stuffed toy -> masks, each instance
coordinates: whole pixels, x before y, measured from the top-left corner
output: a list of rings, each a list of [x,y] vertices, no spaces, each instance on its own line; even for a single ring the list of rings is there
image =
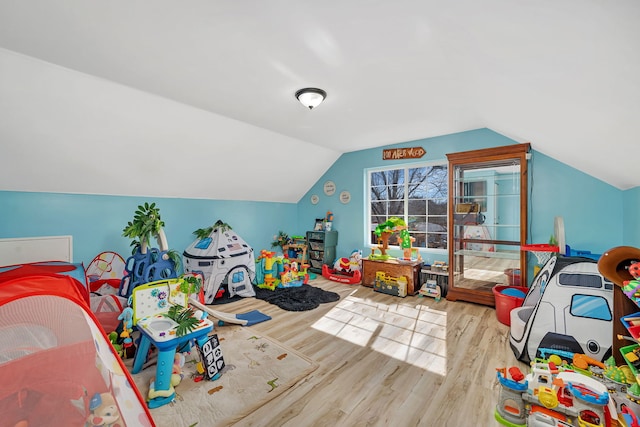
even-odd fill
[[[640,279],[640,262],[634,262],[628,267],[628,271],[630,275],[634,278],[634,280]],[[627,285],[630,281],[626,280],[628,281],[623,281],[623,285]]]
[[[183,378],[182,369],[185,363],[186,358],[185,358],[184,354],[177,352],[174,358],[174,364],[172,370],[171,381],[171,385],[175,387],[180,384],[180,383]]]
[[[120,334],[120,338],[122,338],[123,358],[130,358],[134,357],[135,353],[135,348],[131,334],[133,331],[133,309],[130,307],[126,307],[122,312],[117,319],[122,321],[122,331]]]
[[[336,260],[334,264],[334,270],[339,273],[352,274],[357,270],[361,270],[361,265],[362,253],[358,250],[353,250],[349,258],[343,257]]]
[[[85,424],[85,427],[124,427],[114,396],[110,393],[96,393],[92,398],[90,402],[89,408],[91,412]]]

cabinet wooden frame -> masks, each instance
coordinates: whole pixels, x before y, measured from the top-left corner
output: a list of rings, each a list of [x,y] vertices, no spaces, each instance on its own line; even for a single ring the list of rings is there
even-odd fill
[[[530,150],[530,143],[522,143],[513,145],[448,154],[449,168],[448,252],[449,256],[449,288],[446,298],[452,301],[461,300],[495,307],[495,298],[491,290],[456,287],[456,281],[459,276],[456,272],[456,255],[455,250],[458,237],[455,230],[454,216],[456,203],[460,203],[456,198],[456,185],[461,184],[456,182],[456,171],[461,168],[468,169],[477,164],[479,169],[484,165],[489,165],[512,159],[519,162],[519,196],[520,200],[519,245],[526,245],[528,217],[528,154]],[[519,251],[520,283],[527,284],[526,252]],[[489,240],[483,242],[495,244],[510,244],[516,246],[517,242],[507,242],[496,240]]]

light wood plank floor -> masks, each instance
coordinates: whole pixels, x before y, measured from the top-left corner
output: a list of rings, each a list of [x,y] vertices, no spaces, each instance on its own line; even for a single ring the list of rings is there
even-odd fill
[[[271,316],[272,320],[248,327],[287,344],[318,362],[320,367],[309,376],[240,422],[236,426],[439,426],[480,427],[499,425],[492,416],[499,392],[494,369],[501,367],[519,366],[525,373],[527,366],[517,361],[509,348],[509,328],[497,321],[494,309],[464,302],[451,302],[418,296],[399,298],[375,292],[370,288],[346,285],[326,280],[320,276],[310,284],[341,294],[340,301],[322,305],[315,310],[303,312],[289,312],[252,297],[215,308],[232,313],[241,313],[256,309]],[[205,426],[207,421],[202,419],[200,425]]]

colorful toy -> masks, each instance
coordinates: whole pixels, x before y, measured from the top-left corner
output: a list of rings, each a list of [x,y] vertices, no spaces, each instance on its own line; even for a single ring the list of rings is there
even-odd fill
[[[84,427],[119,427],[122,423],[120,413],[114,397],[111,393],[95,393],[90,402],[89,408],[91,412]]]
[[[123,348],[122,354],[124,359],[128,358],[133,357],[135,353],[135,349],[133,339],[131,338],[131,334],[133,331],[133,309],[130,307],[126,307],[122,312],[122,313],[116,318],[122,322],[122,330],[120,334],[122,348]]]
[[[20,267],[8,272],[15,275],[7,280],[0,276],[0,314],[3,336],[0,352],[4,355],[0,368],[2,403],[0,411],[0,426],[43,426],[84,426],[89,416],[89,403],[95,392],[113,391],[120,414],[120,425],[152,426],[153,421],[128,370],[109,342],[97,320],[90,311],[85,284],[66,274],[39,274],[20,276]]]
[[[635,304],[640,306],[640,262],[635,262],[630,265],[627,270],[628,272],[633,278],[632,280],[624,280],[622,283],[622,289],[625,295],[631,299]]]
[[[89,285],[91,291],[102,295],[117,294],[121,280],[125,273],[125,261],[118,253],[112,252],[102,252],[95,257],[86,268],[85,272]]]
[[[389,239],[394,232],[399,231],[401,227],[406,226],[406,223],[401,219],[397,217],[390,217],[387,221],[377,226],[374,232],[378,239],[378,245],[373,247],[369,259],[374,260],[385,260],[391,257],[386,253],[389,243]],[[380,251],[380,255],[375,254],[376,249]]]
[[[283,264],[283,258],[278,256],[274,251],[261,250],[260,254],[255,263],[259,264],[256,269],[256,285],[260,288],[274,290],[280,283],[280,273],[284,271]]]
[[[180,373],[180,359],[176,359],[177,349],[189,346],[195,341],[198,347],[202,347],[207,340],[207,336],[213,329],[213,323],[207,319],[202,319],[201,312],[196,316],[195,311],[186,308],[194,299],[189,299],[189,295],[182,292],[182,279],[169,279],[164,281],[158,281],[136,287],[132,292],[133,323],[141,334],[140,344],[133,363],[132,373],[136,374],[140,372],[152,346],[158,350],[158,361],[156,365],[156,375],[150,384],[147,402],[148,408],[156,408],[171,402],[175,397],[175,382],[179,383]]]
[[[406,277],[402,276],[397,278],[389,276],[385,271],[377,271],[373,286],[374,291],[401,297],[406,297],[407,293],[408,281]]]
[[[117,332],[113,331],[108,334],[108,338],[116,353],[117,354],[122,358],[124,358],[124,350],[122,346],[119,342],[119,336]]]
[[[196,238],[184,251],[182,259],[185,273],[200,273],[204,278],[204,286],[205,304],[211,304],[216,299],[223,297],[226,292],[230,298],[236,295],[243,297],[252,297],[256,295],[252,284],[256,276],[254,252],[253,248],[226,223],[219,219],[212,226],[194,231]]]
[[[322,270],[322,276],[330,280],[347,284],[356,284],[361,282],[362,275],[361,271],[362,267],[362,250],[354,249],[349,258],[343,257],[336,260],[332,269],[327,265],[323,263]]]
[[[348,284],[356,284],[360,283],[362,278],[360,270],[356,270],[351,274],[346,274],[339,272],[325,264],[322,264],[322,276],[330,280],[341,283]]]
[[[177,352],[174,357],[174,362],[172,370],[171,381],[171,385],[174,387],[178,386],[184,377],[182,373],[182,368],[184,367],[186,358],[183,353]]]
[[[398,243],[403,251],[403,255],[402,259],[407,261],[420,260],[422,259],[418,249],[412,246],[415,238],[411,236],[408,230],[407,226],[401,226],[396,226],[396,228],[399,232],[398,239]],[[415,257],[412,256],[415,254]]]
[[[594,359],[602,361],[611,353],[613,342],[612,337],[613,317],[613,284],[598,271],[598,263],[594,260],[582,257],[564,257],[552,256],[536,275],[521,306],[510,310],[510,346],[516,358],[526,363],[537,358],[538,348],[561,348],[576,353],[587,354]],[[572,282],[566,282],[570,276]]]
[[[612,356],[603,364],[585,355],[554,349],[543,348],[540,353],[544,356],[531,363],[531,371],[525,378],[516,366],[508,370],[509,377],[505,368],[498,369],[498,379],[501,386],[500,398],[495,411],[495,419],[503,425],[512,426],[548,426],[611,427],[619,424],[621,418],[627,421],[627,427],[637,421],[637,414],[640,409],[637,398],[630,392],[639,386],[634,376],[628,370],[628,366],[616,367]]]
[[[136,286],[158,280],[177,277],[177,268],[180,262],[180,256],[176,251],[170,251],[164,229],[164,223],[161,219],[159,208],[153,203],[146,203],[137,207],[133,220],[128,222],[122,233],[124,237],[135,239],[130,243],[134,248],[133,255],[126,260],[125,267],[126,274],[121,279],[118,295],[128,298]],[[152,237],[157,240],[159,248],[149,248]]]
[[[280,273],[280,284],[277,286],[282,288],[293,287],[297,287],[308,283],[309,277],[308,271],[309,264],[303,263],[299,264],[295,261],[290,261],[286,259],[283,265],[284,271]]]
[[[424,283],[419,291],[418,291],[420,296],[426,296],[430,297],[435,298],[436,301],[440,301],[441,297],[441,287],[437,284],[436,280],[429,279]]]

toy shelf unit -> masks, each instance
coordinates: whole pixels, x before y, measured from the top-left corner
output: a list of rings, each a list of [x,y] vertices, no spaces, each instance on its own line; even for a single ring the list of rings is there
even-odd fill
[[[338,232],[334,230],[330,231],[308,231],[306,234],[308,245],[308,259],[309,257],[310,270],[315,273],[322,273],[322,265],[324,264],[332,266],[336,258],[336,249],[338,238]]]
[[[308,262],[307,255],[307,249],[308,247],[306,238],[303,236],[292,236],[292,243],[285,245],[282,247],[284,255],[289,258],[290,261],[294,261],[300,264],[304,264]]]
[[[362,285],[368,287],[374,287],[379,273],[384,273],[386,278],[398,278],[402,277],[406,278],[406,295],[413,295],[417,294],[420,288],[420,272],[422,268],[422,261],[399,261],[395,259],[381,260],[362,259],[362,264],[363,274]]]

